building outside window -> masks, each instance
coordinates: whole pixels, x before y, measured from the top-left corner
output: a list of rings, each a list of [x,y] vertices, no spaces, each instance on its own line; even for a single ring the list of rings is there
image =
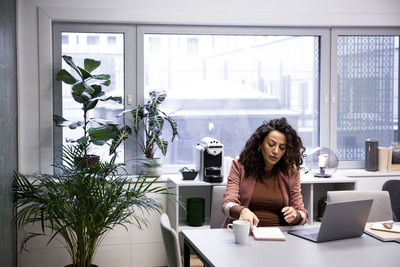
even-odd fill
[[[179,139],[170,146],[168,157],[163,161],[173,164],[189,164],[195,161],[195,146],[204,137],[210,136],[219,140],[224,144],[224,152],[226,156],[237,157],[253,131],[265,120],[281,117],[286,117],[299,133],[307,147],[319,147],[319,61],[320,53],[318,36],[270,36],[248,35],[220,35],[144,34],[144,51],[151,51],[152,40],[160,40],[164,47],[160,54],[144,53],[145,78],[144,90],[147,97],[149,90],[162,89],[168,92],[164,108],[173,116],[179,127]],[[182,49],[184,44],[188,44],[188,49]]]

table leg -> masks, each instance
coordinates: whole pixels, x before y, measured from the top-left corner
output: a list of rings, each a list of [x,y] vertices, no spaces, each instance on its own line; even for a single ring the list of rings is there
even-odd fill
[[[186,241],[184,239],[184,267],[190,267],[190,248]]]

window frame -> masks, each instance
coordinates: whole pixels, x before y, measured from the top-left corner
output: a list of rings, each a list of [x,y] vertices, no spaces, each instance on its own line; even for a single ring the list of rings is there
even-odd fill
[[[45,87],[47,82],[52,83],[51,95],[57,91],[61,83],[53,80],[56,72],[61,66],[61,57],[57,56],[57,42],[60,44],[58,48],[61,54],[61,33],[58,38],[54,35],[56,31],[125,33],[124,59],[125,69],[124,81],[125,85],[125,110],[144,103],[144,34],[168,33],[173,34],[213,34],[270,35],[311,36],[320,36],[320,76],[319,107],[320,147],[330,147],[335,152],[337,148],[337,106],[336,102],[337,90],[337,36],[376,35],[391,35],[400,36],[400,28],[396,27],[391,28],[373,27],[366,28],[348,27],[275,27],[253,26],[224,26],[166,25],[126,24],[72,22],[62,22],[52,21],[53,30],[49,37],[43,31],[39,31],[39,37],[44,37],[42,44],[48,40],[52,49],[51,55],[52,73],[51,81],[44,82],[46,76],[40,77],[40,85]],[[53,121],[41,111],[52,110],[51,114],[55,113],[53,98],[49,99],[45,90],[41,89],[40,102],[46,103],[44,108],[41,103],[40,128],[41,133],[40,142],[40,171],[46,171],[48,163],[53,161],[54,153],[54,144],[58,141],[51,138],[45,138],[50,136],[49,129],[52,133],[59,127],[53,127]],[[138,156],[140,152],[132,140],[125,141],[125,162],[127,162],[128,171],[132,171],[131,163],[127,161]],[[341,161],[339,168],[364,168],[364,161]],[[181,166],[175,165],[165,166],[165,172],[175,171]],[[40,71],[45,71],[44,65],[48,60],[47,56],[44,60],[40,60]],[[48,54],[44,51],[47,45],[39,48],[39,54]]]
[[[123,99],[124,109],[132,108],[138,104],[136,84],[136,25],[114,24],[84,23],[54,22],[52,31],[53,45],[52,55],[53,61],[53,76],[52,105],[52,113],[62,114],[62,83],[55,80],[56,75],[62,65],[61,50],[62,45],[61,40],[61,33],[64,32],[89,33],[117,33],[124,34],[124,91],[124,95]],[[62,146],[62,127],[54,127],[52,124],[52,159],[57,161],[60,155],[56,149]],[[132,158],[138,153],[133,149],[134,145],[131,139],[124,142],[124,163],[126,159]],[[127,101],[129,95],[136,97],[129,97],[130,101]],[[132,171],[128,166],[127,171]]]
[[[138,82],[138,93],[143,95],[138,96],[140,100],[144,99],[144,37],[145,34],[189,34],[197,35],[206,34],[245,35],[277,35],[300,36],[319,36],[320,40],[320,79],[319,104],[320,146],[328,147],[330,136],[329,121],[320,119],[329,117],[330,107],[330,90],[329,86],[330,82],[330,72],[329,68],[330,64],[330,29],[326,28],[300,28],[278,27],[248,27],[226,26],[180,26],[150,25],[139,25],[137,28],[137,48],[138,72],[137,76]],[[165,172],[177,172],[181,165],[170,165],[163,165]]]

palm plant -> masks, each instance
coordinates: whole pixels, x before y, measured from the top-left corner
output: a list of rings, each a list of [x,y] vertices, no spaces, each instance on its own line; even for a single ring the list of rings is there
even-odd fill
[[[33,223],[40,223],[42,232],[38,233],[27,233],[22,243],[21,250],[25,246],[27,241],[39,235],[46,235],[45,230],[50,229],[50,237],[48,243],[61,236],[63,244],[67,250],[75,267],[87,267],[91,266],[98,246],[107,232],[117,225],[121,225],[126,228],[125,224],[131,223],[140,228],[147,225],[147,220],[136,212],[161,211],[162,206],[159,201],[148,196],[149,193],[165,194],[169,198],[168,188],[153,185],[157,178],[149,182],[145,176],[139,176],[134,182],[126,175],[121,175],[122,164],[115,164],[116,155],[113,156],[110,162],[101,162],[83,169],[76,166],[74,157],[82,153],[80,146],[71,146],[64,149],[64,165],[57,165],[55,174],[51,175],[46,174],[27,176],[16,172],[14,181],[13,190],[14,199],[17,212],[15,219],[19,229],[23,229],[27,225]]]

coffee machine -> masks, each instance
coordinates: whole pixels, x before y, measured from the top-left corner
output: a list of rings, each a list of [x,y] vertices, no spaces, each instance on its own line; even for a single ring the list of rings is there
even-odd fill
[[[206,182],[215,183],[219,183],[223,181],[223,158],[224,160],[223,145],[219,141],[213,138],[209,137],[205,137],[198,144],[195,148],[196,150],[196,169],[199,170],[199,179]]]

